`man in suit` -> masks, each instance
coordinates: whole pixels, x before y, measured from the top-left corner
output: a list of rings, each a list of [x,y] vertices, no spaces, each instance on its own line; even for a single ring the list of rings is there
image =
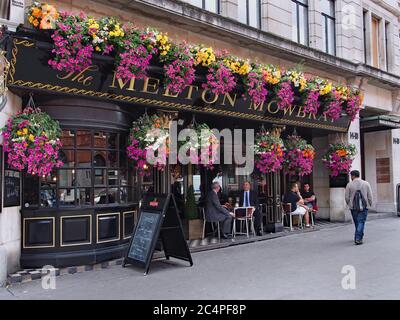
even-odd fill
[[[218,192],[220,191],[221,187],[217,181],[212,184],[212,189],[207,196],[205,209],[206,219],[207,221],[216,222],[222,222],[222,232],[221,237],[225,239],[228,238],[228,234],[231,234],[233,214],[230,212],[223,206],[221,204],[218,197]]]
[[[240,194],[239,206],[242,207],[253,207],[255,208],[254,215],[254,225],[257,236],[262,236],[261,223],[261,214],[259,210],[259,206],[258,195],[256,192],[251,190],[251,184],[249,181],[245,181],[243,185],[243,189]]]

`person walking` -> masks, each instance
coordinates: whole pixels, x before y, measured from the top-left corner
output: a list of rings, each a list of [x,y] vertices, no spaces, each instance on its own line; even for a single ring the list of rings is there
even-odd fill
[[[372,190],[369,183],[365,181],[360,178],[360,173],[358,170],[354,170],[350,173],[352,181],[347,184],[345,192],[345,199],[348,206],[350,208],[353,219],[355,226],[355,234],[354,241],[356,245],[361,245],[363,242],[365,224],[367,217],[368,213],[368,209],[372,208],[373,200]]]

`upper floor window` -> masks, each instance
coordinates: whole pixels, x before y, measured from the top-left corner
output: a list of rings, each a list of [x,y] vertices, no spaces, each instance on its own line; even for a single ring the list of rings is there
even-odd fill
[[[238,0],[238,19],[240,22],[256,28],[261,28],[261,1],[259,0]]]
[[[220,0],[187,0],[187,2],[195,6],[199,7],[208,11],[216,13],[220,13]]]
[[[292,27],[293,25],[292,31],[292,39],[297,42],[304,45],[308,45],[308,37],[309,39],[308,30],[308,0],[292,0]]]
[[[1,0],[0,3],[0,19],[4,19],[8,20],[10,15],[10,0]]]
[[[336,42],[335,19],[335,1],[331,0],[321,0],[322,9],[321,11],[323,19],[322,23],[323,31],[322,35],[323,39],[324,51],[327,53],[334,55],[336,54]]]
[[[380,64],[380,32],[379,28],[380,20],[372,15],[371,24],[371,62],[372,66],[379,68]]]

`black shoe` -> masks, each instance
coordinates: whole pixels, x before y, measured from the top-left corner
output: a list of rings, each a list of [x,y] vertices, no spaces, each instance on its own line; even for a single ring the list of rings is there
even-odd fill
[[[228,239],[228,235],[223,233],[220,235],[220,238],[224,239]]]
[[[261,230],[260,230],[256,232],[257,237],[258,236],[262,236],[263,234]]]
[[[355,245],[362,245],[363,243],[363,241],[361,240],[356,240],[355,243]]]

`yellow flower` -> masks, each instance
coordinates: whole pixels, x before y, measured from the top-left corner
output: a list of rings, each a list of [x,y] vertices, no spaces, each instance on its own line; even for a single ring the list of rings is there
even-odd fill
[[[17,133],[18,136],[21,136],[22,135],[22,131],[18,130]]]
[[[329,82],[323,86],[322,87],[320,90],[320,95],[325,95],[331,92],[332,88],[332,84],[333,83]]]
[[[166,51],[162,51],[161,54],[161,56],[163,56],[167,55],[168,52]]]
[[[36,7],[32,9],[32,16],[33,16],[37,18],[39,18],[41,16],[42,12],[40,8]]]
[[[31,133],[29,136],[29,140],[33,142],[34,141],[34,137]]]
[[[44,16],[40,23],[40,29],[46,30],[49,29],[54,29],[55,27],[55,21],[54,17],[50,15],[45,15],[47,16]]]
[[[33,24],[34,18],[33,16],[29,16],[29,17],[28,19],[29,23]]]
[[[199,49],[196,55],[196,59],[195,64],[197,65],[202,64],[202,66],[206,67],[210,66],[214,61],[215,63],[216,58],[212,48],[203,48]]]
[[[24,135],[28,134],[28,129],[27,128],[23,128],[22,132],[23,132]]]
[[[97,47],[96,45],[95,50],[99,52],[100,51],[101,51],[100,47],[98,45]]]
[[[36,27],[39,25],[39,21],[36,19],[33,21],[33,25]]]

